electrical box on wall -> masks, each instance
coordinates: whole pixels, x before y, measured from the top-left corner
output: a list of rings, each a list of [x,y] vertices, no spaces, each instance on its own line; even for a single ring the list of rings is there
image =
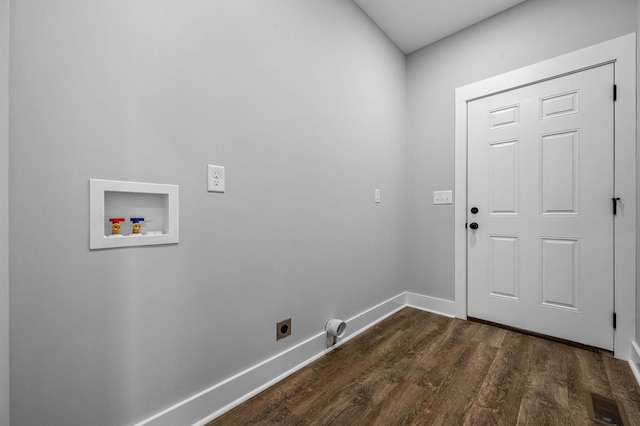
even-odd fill
[[[90,249],[97,249],[164,244],[174,244],[179,242],[179,212],[178,185],[171,185],[94,179],[90,179]]]
[[[434,191],[433,194],[433,204],[452,204],[453,200],[452,190],[447,190],[445,191]]]

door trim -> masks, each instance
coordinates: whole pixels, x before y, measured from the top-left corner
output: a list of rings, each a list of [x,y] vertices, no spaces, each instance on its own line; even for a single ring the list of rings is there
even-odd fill
[[[614,333],[614,353],[617,358],[628,360],[631,356],[631,343],[635,340],[636,278],[636,33],[624,36],[459,88],[455,89],[455,167],[454,206],[455,214],[454,229],[455,301],[455,317],[467,319],[467,242],[465,225],[467,214],[467,103],[472,100],[569,74],[607,63],[614,63],[614,80],[618,88],[618,96],[614,107],[615,115],[614,129],[615,133],[615,195],[623,200],[615,218],[614,245],[614,303],[617,316],[617,327]]]

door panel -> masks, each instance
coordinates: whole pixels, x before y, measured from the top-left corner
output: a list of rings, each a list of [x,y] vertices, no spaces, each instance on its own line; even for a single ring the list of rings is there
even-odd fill
[[[542,214],[554,214],[563,213],[578,214],[579,200],[579,131],[574,131],[541,136],[541,157],[540,161],[542,208]]]
[[[491,187],[490,198],[491,212],[494,214],[499,213],[506,214],[504,213],[516,214],[517,210],[519,194],[518,166],[519,160],[518,140],[512,141],[490,143],[490,173]]]
[[[580,251],[579,240],[573,239],[563,239],[541,238],[541,282],[542,286],[541,303],[549,307],[558,307],[579,310],[579,290],[580,282],[578,278],[580,269],[579,258]]]
[[[518,299],[518,269],[517,267],[519,258],[518,249],[518,238],[505,236],[500,237],[494,236],[490,238],[490,256],[491,268],[490,273],[491,295]]]
[[[613,167],[613,65],[609,64],[468,102],[468,206],[479,208],[476,214],[468,213],[468,223],[475,222],[479,228],[468,231],[468,315],[475,317],[611,350],[613,346],[613,218],[610,201],[614,194]]]

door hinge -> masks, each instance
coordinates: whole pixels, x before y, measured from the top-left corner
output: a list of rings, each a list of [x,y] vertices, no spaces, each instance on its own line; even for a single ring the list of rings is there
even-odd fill
[[[614,197],[613,199],[612,197],[613,211],[613,215],[617,215],[617,207],[619,200],[620,202],[620,197]]]
[[[617,85],[614,84],[613,87],[613,98],[614,102],[617,101]]]
[[[613,314],[613,329],[616,329],[617,327],[617,316],[615,312]]]

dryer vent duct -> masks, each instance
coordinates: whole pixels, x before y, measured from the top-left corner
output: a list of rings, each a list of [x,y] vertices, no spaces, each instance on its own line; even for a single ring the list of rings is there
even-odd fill
[[[327,333],[327,347],[331,346],[336,344],[338,338],[342,337],[345,333],[346,328],[346,324],[343,320],[337,319],[331,319],[325,324],[325,329]]]

